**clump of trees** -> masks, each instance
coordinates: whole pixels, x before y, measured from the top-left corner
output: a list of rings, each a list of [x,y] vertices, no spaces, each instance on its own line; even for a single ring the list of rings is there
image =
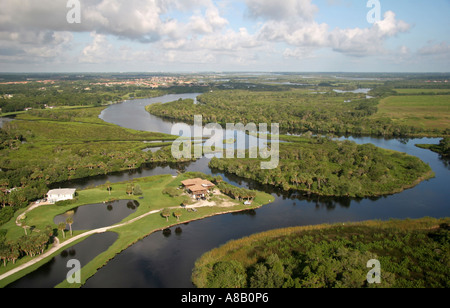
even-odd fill
[[[443,156],[450,156],[450,137],[445,137],[447,138],[442,139],[439,146],[440,148],[440,152],[441,152]]]
[[[196,263],[192,278],[195,285],[201,288],[364,288],[368,287],[399,288],[448,288],[450,284],[449,253],[450,236],[449,219],[442,221],[424,219],[415,221],[368,222],[358,224],[310,227],[275,230],[228,243],[223,246],[205,254]],[[381,265],[381,284],[370,284],[366,279],[371,268],[367,267],[368,260],[377,259]]]
[[[28,256],[32,257],[43,254],[45,250],[51,242],[53,235],[53,230],[51,226],[47,226],[45,229],[36,234],[32,234],[23,236],[16,241],[8,241],[6,238],[4,233],[0,233],[0,259],[3,261],[3,265],[6,266],[8,262],[13,262],[13,265],[19,259],[24,256]]]
[[[243,200],[249,200],[253,201],[256,197],[256,191],[238,187],[229,184],[225,182],[220,182],[217,187],[222,193],[240,201]]]

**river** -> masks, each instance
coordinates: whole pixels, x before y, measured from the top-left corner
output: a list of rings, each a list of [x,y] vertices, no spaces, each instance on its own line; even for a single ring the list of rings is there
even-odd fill
[[[351,222],[378,219],[382,220],[430,217],[450,217],[450,191],[447,186],[450,181],[449,164],[435,153],[414,146],[419,143],[438,144],[439,139],[429,138],[406,140],[349,137],[348,139],[360,144],[371,143],[379,147],[404,152],[418,157],[430,165],[437,176],[401,193],[384,197],[358,200],[347,198],[306,197],[298,193],[287,194],[242,178],[217,172],[208,167],[209,160],[205,157],[197,161],[179,166],[171,165],[150,165],[131,172],[125,172],[67,183],[67,185],[81,189],[94,185],[104,184],[107,179],[113,183],[140,177],[162,174],[176,175],[178,170],[197,171],[213,175],[220,175],[228,182],[237,186],[263,190],[275,196],[276,201],[257,210],[236,214],[222,215],[174,227],[167,231],[154,233],[130,247],[118,255],[88,280],[84,288],[192,288],[191,275],[195,262],[202,254],[231,240],[241,238],[255,233],[277,228],[341,222]],[[160,102],[164,103],[183,98],[195,99],[198,94],[165,95],[158,98],[134,100],[111,106],[102,112],[100,119],[123,127],[146,131],[171,133],[173,123],[148,114],[145,110],[145,106]]]

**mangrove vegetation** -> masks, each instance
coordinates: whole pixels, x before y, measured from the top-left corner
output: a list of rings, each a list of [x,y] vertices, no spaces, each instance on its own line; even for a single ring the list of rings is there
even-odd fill
[[[211,168],[257,181],[262,184],[274,186],[285,191],[296,190],[314,194],[327,196],[368,197],[393,194],[414,186],[434,176],[430,167],[418,158],[401,153],[378,148],[371,144],[358,145],[349,141],[337,141],[323,137],[305,137],[285,136],[280,138],[290,142],[280,143],[280,161],[277,168],[269,170],[264,170],[260,168],[261,159],[244,158],[240,159],[213,158],[209,164]]]
[[[418,220],[409,220],[369,221],[365,222],[301,227],[274,230],[233,241],[206,253],[196,263],[192,278],[194,284],[200,288],[366,288],[370,287],[393,288],[450,288],[450,219],[423,218]],[[380,264],[380,283],[371,283],[367,278],[372,268],[367,266],[369,260],[377,260]]]

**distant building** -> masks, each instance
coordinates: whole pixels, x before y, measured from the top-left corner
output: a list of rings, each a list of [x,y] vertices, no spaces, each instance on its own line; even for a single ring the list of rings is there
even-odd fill
[[[61,201],[69,200],[73,200],[75,196],[76,190],[77,189],[53,189],[55,190],[50,190],[47,194],[47,199],[49,203],[55,203]]]

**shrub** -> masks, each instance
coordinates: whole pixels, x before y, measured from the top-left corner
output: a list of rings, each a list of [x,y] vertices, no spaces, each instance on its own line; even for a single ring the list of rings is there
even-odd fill
[[[236,261],[224,261],[214,264],[212,272],[208,276],[208,288],[245,288],[246,286],[247,275],[243,266],[240,262]]]

